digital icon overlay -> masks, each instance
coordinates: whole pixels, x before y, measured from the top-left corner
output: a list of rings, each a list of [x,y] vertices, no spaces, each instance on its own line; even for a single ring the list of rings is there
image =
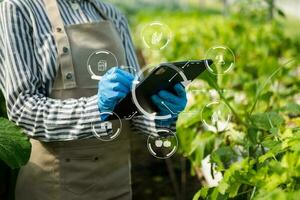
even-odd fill
[[[115,55],[111,52],[107,50],[100,50],[94,52],[88,57],[87,64],[87,69],[91,77],[91,79],[96,80],[101,80],[101,78],[109,68],[118,66],[118,61]]]
[[[149,136],[147,140],[147,147],[151,155],[152,155],[157,158],[161,159],[165,159],[169,158],[177,151],[178,147],[178,140],[176,134],[171,131],[172,130],[164,129],[160,129],[156,132],[160,136]]]
[[[206,128],[210,131],[215,132],[220,132],[224,131],[228,128],[231,117],[231,111],[227,105],[221,102],[216,101],[208,104],[202,109],[201,115],[202,121],[205,127]]]
[[[111,121],[107,121],[95,122],[91,124],[92,126],[92,132],[95,137],[100,140],[105,141],[111,141],[117,138],[121,132],[122,128],[122,122],[118,115],[112,112],[104,112],[99,114],[101,119],[101,116],[105,116],[106,118],[109,116],[116,116],[116,117],[118,120]]]
[[[143,75],[148,73],[145,73],[151,71],[154,69],[152,66],[147,66],[139,71],[133,82],[131,91],[132,97],[132,99],[137,108],[139,112],[149,119],[164,120],[171,119],[174,112],[173,111],[169,109],[170,111],[171,112],[165,115],[159,115],[158,113],[154,112],[150,112],[145,109],[142,105],[143,98],[142,100],[139,96],[138,94],[137,96],[136,90],[137,86],[143,78]],[[174,65],[166,63],[164,66],[171,68],[173,71],[174,69],[174,76],[179,76],[183,79],[182,80],[183,85],[187,85],[190,82],[185,75],[182,70]],[[169,81],[173,80],[171,76]],[[165,102],[161,102],[162,104]]]
[[[229,48],[225,46],[214,46],[207,50],[205,58],[213,60],[213,64],[212,65],[206,64],[208,71],[216,75],[222,75],[228,72],[234,67],[235,63],[235,56],[232,50]]]
[[[144,44],[147,48],[155,50],[161,50],[165,48],[169,43],[171,41],[172,35],[171,29],[165,24],[161,22],[155,21],[145,25],[141,32],[141,37]]]

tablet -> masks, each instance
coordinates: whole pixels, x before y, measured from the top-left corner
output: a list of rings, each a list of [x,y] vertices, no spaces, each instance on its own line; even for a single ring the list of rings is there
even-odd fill
[[[172,92],[174,85],[181,82],[186,86],[188,84],[200,75],[205,70],[207,66],[211,65],[214,62],[211,60],[193,60],[191,61],[184,61],[168,63],[162,63],[157,67],[152,70],[144,79],[139,81],[135,87],[135,104],[132,97],[132,93],[130,93],[122,100],[119,103],[115,108],[114,111],[121,119],[131,119],[135,114],[139,115],[139,110],[136,105],[138,103],[146,112],[150,114],[155,113],[158,111],[156,107],[151,100],[151,96],[157,93],[162,90],[167,90]],[[110,117],[109,120],[113,120],[113,116]]]

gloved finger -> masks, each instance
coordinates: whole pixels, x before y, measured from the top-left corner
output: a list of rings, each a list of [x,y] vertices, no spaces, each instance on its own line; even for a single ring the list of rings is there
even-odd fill
[[[106,72],[104,76],[106,75],[113,74],[117,71],[118,67],[113,67],[111,68]]]
[[[163,90],[159,92],[158,95],[163,101],[167,101],[172,103],[176,103],[175,104],[180,102],[181,101],[183,100],[172,93],[164,90]]]
[[[126,97],[127,93],[122,92],[118,91],[111,91],[108,97],[107,94],[105,98],[108,100],[109,103],[110,101],[111,105],[117,101]]]
[[[131,73],[130,73],[126,71],[121,69],[118,67],[113,67],[107,71],[105,75],[118,74],[120,74],[130,80],[132,79],[133,81],[134,77]]]
[[[157,95],[152,95],[151,98],[152,102],[161,110],[166,109],[163,107],[162,106],[163,99],[161,98]]]
[[[181,104],[176,103],[172,103],[167,101],[165,101],[162,103],[164,107],[165,107],[169,110],[171,110],[173,114],[177,114],[181,112],[183,109],[184,111],[185,105],[186,104],[180,103]]]
[[[119,82],[125,86],[126,87],[130,89],[132,84],[133,78],[129,77],[128,79],[128,77],[123,75],[122,73],[117,72],[113,74],[110,74],[108,77],[111,82]]]
[[[169,108],[170,104],[167,105],[169,105],[168,108],[167,108],[165,103],[162,98],[161,98],[157,95],[153,95],[151,98],[153,102],[158,108],[160,111],[160,115],[167,115],[169,114],[174,115],[172,114],[177,114],[176,111],[174,112]]]
[[[151,97],[153,102],[159,109],[162,113],[167,114],[172,114],[172,110],[166,107],[166,103],[162,98],[157,95],[154,95]]]
[[[134,76],[128,72],[117,67],[114,67],[107,72],[108,76],[110,74],[120,74],[124,77],[130,80],[132,79],[133,81],[134,77]]]
[[[122,92],[118,92],[117,98],[116,96],[117,101],[119,101],[127,96],[127,93]]]
[[[134,78],[134,76],[130,73],[126,71],[119,68],[117,68],[116,72],[127,78],[129,80],[133,80]]]
[[[186,93],[185,89],[181,83],[177,83],[174,87],[175,92],[176,92],[179,97],[187,99],[186,98]]]
[[[121,83],[119,82],[114,82],[116,83],[111,83],[110,85],[112,90],[118,92],[122,92],[126,94],[129,93],[130,90],[131,89],[125,86]]]

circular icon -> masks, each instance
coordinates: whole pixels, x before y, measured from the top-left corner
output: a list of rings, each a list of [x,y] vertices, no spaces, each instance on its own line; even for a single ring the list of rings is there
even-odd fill
[[[87,65],[87,69],[90,75],[91,75],[91,79],[96,80],[100,80],[102,75],[109,69],[112,67],[114,67],[118,66],[118,62],[116,57],[112,52],[105,50],[100,50],[93,52],[88,58]]]
[[[149,119],[164,120],[166,120],[172,118],[176,111],[172,111],[164,102],[161,102],[162,106],[163,106],[167,107],[165,108],[171,112],[165,115],[160,115],[152,109],[153,107],[151,99],[151,97],[145,96],[144,93],[139,90],[138,86],[140,82],[142,79],[144,72],[150,71],[158,69],[155,73],[155,75],[159,76],[160,74],[159,73],[163,74],[163,70],[166,70],[166,68],[170,68],[175,72],[171,74],[169,78],[169,82],[171,82],[175,77],[176,79],[178,75],[181,79],[184,86],[191,82],[187,79],[182,69],[177,67],[174,65],[167,63],[165,63],[160,69],[156,68],[152,69],[154,68],[151,66],[146,67],[139,71],[138,75],[135,78],[132,85],[132,89],[131,91],[132,95],[132,99],[137,108],[138,108],[139,112]]]
[[[231,111],[227,105],[221,102],[214,102],[207,104],[202,110],[201,115],[202,121],[206,128],[210,131],[215,132],[219,132],[223,131],[227,129],[231,118]]]
[[[167,25],[160,22],[151,22],[144,27],[141,32],[141,35],[143,42],[147,48],[153,49],[156,50],[161,50],[165,48],[169,43],[171,41],[172,35],[171,29],[167,26]]]
[[[213,61],[213,64],[209,65],[209,63],[206,63],[206,66],[208,70],[212,73],[216,75],[220,75],[224,74],[228,72],[234,67],[235,63],[235,57],[233,51],[227,47],[223,46],[214,46],[207,51],[205,58],[210,59]]]
[[[155,157],[161,159],[166,159],[172,156],[176,151],[178,147],[178,139],[175,133],[167,129],[159,129],[156,133],[160,136],[149,136],[147,140],[147,147],[150,153],[151,154]]]
[[[118,115],[112,112],[102,112],[104,113],[100,113],[100,118],[105,116],[106,118],[110,116],[115,116],[113,117],[118,119],[119,120],[109,121],[101,121],[92,123],[92,132],[95,137],[100,140],[105,141],[111,141],[118,137],[121,132],[122,128],[122,124],[121,120]]]

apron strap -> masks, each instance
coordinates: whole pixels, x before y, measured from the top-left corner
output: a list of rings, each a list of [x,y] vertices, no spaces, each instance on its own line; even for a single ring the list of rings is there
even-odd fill
[[[57,2],[57,0],[44,0],[45,4],[45,7],[49,18],[52,25],[53,33],[54,38],[56,42],[58,53],[58,61],[62,75],[63,88],[68,89],[75,88],[76,86],[75,74],[73,64],[72,58],[72,54],[67,34],[61,17],[60,14]]]
[[[59,69],[61,73],[62,77],[63,89],[69,89],[76,88],[77,84],[76,83],[75,74],[72,57],[72,54],[68,37],[63,21],[60,14],[58,5],[57,0],[44,0],[45,4],[46,11],[52,26],[53,35],[55,40],[58,52],[58,57]],[[109,19],[102,9],[100,9],[95,0],[88,0],[96,9],[104,20],[109,20]]]
[[[108,16],[104,13],[102,9],[100,9],[96,2],[96,0],[88,0],[96,9],[103,19],[104,20],[109,20]]]

